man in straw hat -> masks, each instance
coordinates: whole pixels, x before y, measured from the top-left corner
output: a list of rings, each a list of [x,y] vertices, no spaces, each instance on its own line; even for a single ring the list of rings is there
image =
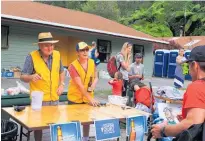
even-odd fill
[[[189,63],[189,68],[190,72],[189,72],[192,78],[192,83],[188,86],[183,98],[182,113],[183,114],[177,117],[178,118],[180,122],[174,125],[169,125],[163,124],[153,125],[152,128],[151,133],[152,131],[153,138],[159,138],[169,136],[175,137],[180,133],[187,130],[190,127],[195,124],[200,124],[204,123],[205,119],[205,46],[200,46],[193,48],[187,61],[185,62]],[[190,133],[189,135],[193,135],[190,132],[184,132],[184,136],[186,133]],[[187,139],[181,138],[184,140],[189,140]]]
[[[62,93],[64,89],[64,69],[60,58],[60,54],[58,51],[54,50],[54,44],[58,42],[58,40],[53,40],[53,38],[50,32],[47,32],[43,33],[39,33],[38,39],[38,43],[39,49],[31,52],[29,54],[26,58],[23,70],[22,69],[22,74],[20,78],[23,81],[30,84],[30,93],[32,93],[32,91],[40,91],[44,92],[42,106],[48,105],[46,106],[53,105],[58,105],[59,101],[59,97]],[[41,141],[42,139],[42,130],[39,130],[34,132],[34,136],[36,141]]]

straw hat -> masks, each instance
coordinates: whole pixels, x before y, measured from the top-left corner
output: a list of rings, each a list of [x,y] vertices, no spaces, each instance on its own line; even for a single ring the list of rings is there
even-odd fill
[[[43,43],[52,43],[53,44],[59,42],[59,40],[53,40],[53,37],[51,33],[49,32],[41,32],[43,33],[39,33],[38,38],[38,43],[34,43],[34,44]]]

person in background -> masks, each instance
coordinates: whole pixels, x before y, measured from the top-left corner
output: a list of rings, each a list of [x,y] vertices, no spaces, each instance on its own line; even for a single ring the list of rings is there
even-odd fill
[[[123,85],[123,77],[121,72],[116,72],[113,80],[111,80],[108,82],[111,86],[112,84],[112,94],[115,95],[121,96],[122,95]]]
[[[179,54],[176,59],[176,64],[175,75],[174,82],[174,86],[179,89],[182,88],[183,88],[184,82],[185,77],[183,73],[182,65],[186,59],[184,56],[184,50],[182,47],[179,51]]]
[[[94,60],[96,66],[100,64],[100,60],[98,58],[99,54],[97,50],[96,44],[97,43],[93,41],[92,44],[92,46],[90,50],[89,51],[89,57]]]
[[[32,93],[32,91],[41,91],[44,93],[43,97],[43,101],[42,105],[45,106],[53,106],[58,105],[59,101],[59,97],[62,93],[64,89],[64,81],[65,75],[64,70],[60,56],[60,54],[58,51],[54,50],[54,44],[58,42],[58,40],[53,40],[53,38],[50,32],[45,32],[43,33],[39,33],[38,38],[38,43],[39,49],[31,52],[29,54],[26,58],[20,79],[25,82],[30,84],[30,93]],[[36,141],[41,141],[42,139],[42,130],[35,130],[34,133],[34,137]]]
[[[182,115],[177,116],[180,121],[180,122],[174,125],[160,124],[153,125],[152,128],[151,133],[152,131],[153,138],[160,138],[168,136],[175,137],[180,133],[185,130],[186,130],[191,126],[194,124],[201,124],[205,122],[205,46],[198,46],[194,48],[193,48],[187,61],[189,64],[189,72],[192,78],[192,82],[187,88],[183,98],[182,113]]]
[[[93,106],[98,106],[99,104],[99,102],[95,99],[94,98],[94,90],[98,81],[98,78],[95,64],[93,60],[88,57],[89,46],[84,42],[79,42],[76,46],[76,50],[78,57],[77,59],[73,61],[69,67],[69,71],[71,78],[69,83],[67,96],[69,105],[76,104],[89,104]],[[83,125],[83,141],[88,141],[89,137],[89,133],[90,125]]]
[[[144,65],[142,63],[142,59],[143,57],[141,53],[136,53],[135,56],[135,62],[130,65],[130,70],[128,76],[129,74],[129,84],[130,90],[134,92],[135,97],[136,101],[136,107],[134,108],[147,112],[151,112],[150,108],[149,110],[151,104],[150,97],[150,89],[143,83],[141,81],[144,77]]]
[[[123,89],[122,96],[124,97],[126,96],[128,81],[128,73],[130,69],[129,67],[131,59],[132,44],[128,42],[125,42],[122,47],[121,52],[116,55],[116,60],[118,68],[119,66],[119,71],[122,73],[123,77],[123,84],[124,88]]]
[[[144,65],[140,62],[142,62],[142,57],[143,57],[141,53],[136,53],[135,56],[135,62],[131,64],[129,74],[128,74],[130,86],[131,90],[136,91],[142,87],[146,87],[146,85],[140,81],[143,79],[144,75]]]

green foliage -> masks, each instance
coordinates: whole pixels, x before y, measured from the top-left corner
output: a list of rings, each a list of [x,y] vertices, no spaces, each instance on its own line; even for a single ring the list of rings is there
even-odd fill
[[[162,24],[153,23],[149,24],[151,23],[143,25],[132,25],[133,28],[139,31],[141,31],[145,33],[149,34],[156,37],[168,37],[172,36],[172,32],[170,30],[167,26]]]
[[[115,20],[117,21],[118,20],[120,16],[120,12],[118,8],[117,2],[115,1],[88,1],[87,3],[83,5],[82,10],[82,11],[94,14],[99,15],[108,19]]]
[[[168,26],[167,21],[166,23],[166,18],[164,10],[165,3],[163,2],[154,2],[151,7],[147,8],[140,8],[140,9],[135,11],[129,18],[123,18],[119,21],[122,23],[130,26],[137,30],[138,30],[156,37],[162,37],[173,36],[172,32],[171,31]]]
[[[200,35],[204,33],[204,31],[199,31],[205,29],[201,26],[204,24],[205,12],[204,13],[205,7],[201,7],[201,5],[199,4],[194,5],[193,3],[189,3],[189,5],[185,5],[184,9],[182,9],[179,11],[177,11],[175,15],[176,21],[177,24],[180,25],[184,26],[185,34],[186,36],[193,35]],[[184,15],[181,14],[184,13]],[[181,20],[182,19],[184,20]]]
[[[138,30],[156,37],[160,37],[179,36],[180,31],[180,27],[183,26],[185,31],[186,36],[191,35],[205,35],[205,2],[199,1],[194,1],[188,0],[190,1],[38,1],[43,3],[57,6],[70,9],[78,10],[98,15],[111,20],[114,20],[120,23]]]

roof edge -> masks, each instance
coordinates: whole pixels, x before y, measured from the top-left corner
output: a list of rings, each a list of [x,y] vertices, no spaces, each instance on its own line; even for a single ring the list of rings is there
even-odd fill
[[[158,43],[169,44],[169,42],[158,40],[146,38],[134,36],[123,34],[122,34],[111,32],[100,30],[93,29],[89,28],[82,27],[69,25],[63,24],[52,22],[45,21],[33,19],[27,18],[16,16],[9,15],[5,14],[1,14],[1,18],[6,18],[16,20],[25,21],[33,23],[37,23],[49,25],[53,25],[54,26],[67,28],[72,29],[87,31],[92,32],[106,34],[114,36],[118,36],[135,39],[147,41],[154,42]]]

